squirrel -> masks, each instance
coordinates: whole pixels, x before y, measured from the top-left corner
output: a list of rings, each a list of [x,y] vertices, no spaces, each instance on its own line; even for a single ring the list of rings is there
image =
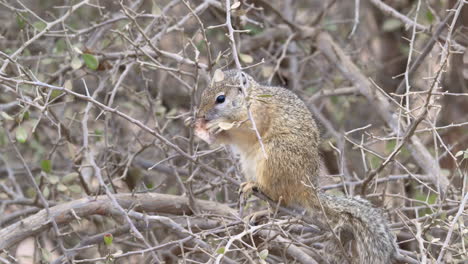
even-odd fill
[[[332,263],[366,263],[390,263],[398,250],[393,236],[381,211],[373,206],[366,200],[357,197],[353,198],[330,195],[316,188],[320,171],[320,157],[318,148],[320,140],[319,131],[310,111],[298,96],[285,88],[260,85],[250,75],[238,70],[230,70],[226,71],[216,70],[211,83],[202,93],[195,121],[195,135],[210,143],[229,145],[240,155],[240,160],[247,182],[241,184],[241,192],[249,193],[256,189],[274,201],[286,206],[305,208],[307,214],[315,217],[321,215],[321,219],[330,223],[336,236],[341,238],[341,244],[330,243],[324,248],[330,255],[328,261]],[[351,258],[345,251],[345,246],[351,253]]]

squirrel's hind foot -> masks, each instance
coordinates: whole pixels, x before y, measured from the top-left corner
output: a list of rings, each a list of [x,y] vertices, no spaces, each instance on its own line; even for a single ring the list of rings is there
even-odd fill
[[[248,198],[253,192],[258,190],[258,186],[256,182],[251,181],[247,181],[240,184],[239,193],[239,194],[245,196],[243,197]]]

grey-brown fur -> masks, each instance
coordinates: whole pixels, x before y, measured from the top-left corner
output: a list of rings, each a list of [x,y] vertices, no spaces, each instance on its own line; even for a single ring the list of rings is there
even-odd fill
[[[375,208],[366,200],[356,197],[355,198],[335,196],[323,193],[319,193],[320,200],[324,206],[328,217],[335,226],[334,228],[345,248],[351,248],[348,254],[352,263],[391,263],[396,252],[396,248],[393,235],[389,229],[387,221],[380,209]],[[347,263],[341,254],[331,254],[328,260],[332,263]],[[341,250],[336,243],[328,243],[325,251],[339,253]],[[313,199],[310,207],[315,211],[320,210]],[[347,237],[342,234],[349,234],[353,237]]]
[[[324,207],[327,216],[335,230],[342,238],[345,248],[352,248],[350,260],[354,263],[390,263],[396,249],[391,232],[381,211],[372,207],[368,201],[358,198],[337,197],[316,190],[309,185],[317,185],[320,168],[320,160],[318,151],[319,135],[317,127],[310,112],[302,101],[292,92],[280,87],[270,87],[259,84],[251,77],[234,70],[224,72],[202,93],[200,107],[197,118],[206,124],[207,130],[217,133],[215,137],[218,143],[231,145],[239,153],[243,169],[249,182],[243,186],[244,192],[256,187],[272,199],[288,206],[299,206],[306,209],[310,215],[315,216],[324,221],[320,204]],[[330,263],[346,263],[341,248],[330,238],[327,248]],[[258,139],[248,118],[247,105],[250,110],[264,145],[267,157],[265,157]],[[219,122],[235,122],[241,126],[219,132]],[[227,98],[224,104],[217,104],[215,98],[221,94]],[[240,90],[243,81],[247,96]]]

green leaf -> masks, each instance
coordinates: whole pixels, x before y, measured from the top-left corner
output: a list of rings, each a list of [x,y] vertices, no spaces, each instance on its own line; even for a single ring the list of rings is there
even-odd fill
[[[51,253],[46,249],[45,248],[41,248],[41,254],[42,260],[46,262],[47,263],[49,263],[52,259]]]
[[[324,26],[324,27],[326,30],[327,31],[336,32],[338,29],[338,27],[336,23],[326,23]]]
[[[46,23],[45,23],[41,21],[37,21],[33,23],[33,27],[37,29],[39,31],[43,31],[46,27],[47,26]]]
[[[24,56],[31,56],[31,52],[27,47],[26,50],[25,48],[21,54]]]
[[[419,201],[426,202],[427,196],[427,195],[419,191],[417,191],[414,196],[414,200],[415,199]]]
[[[260,253],[259,251],[259,255],[260,259],[265,260],[268,256],[269,252],[268,249],[266,249],[262,250]]]
[[[50,194],[50,190],[48,186],[45,186],[43,190],[42,191],[43,196],[46,198],[48,198]]]
[[[441,212],[441,213],[439,217],[440,220],[445,221],[447,218],[447,212]]]
[[[387,141],[385,146],[386,152],[390,153],[395,150],[397,142],[395,141],[397,140],[390,140],[388,141]]]
[[[27,188],[26,192],[26,196],[29,198],[34,198],[36,196],[36,192],[34,188],[30,187],[28,188]]]
[[[41,62],[43,65],[49,65],[53,63],[54,61],[53,59],[49,58],[44,58],[46,59],[42,59]]]
[[[435,17],[433,13],[429,10],[427,10],[426,15],[426,17],[429,23],[432,23],[434,21]]]
[[[428,195],[427,194],[420,191],[417,191],[414,196],[414,199],[430,205],[435,203],[437,200],[437,194],[433,193],[432,193]],[[419,217],[420,216],[425,216],[425,215],[433,213],[433,210],[429,208],[422,208],[418,210]]]
[[[260,27],[249,24],[247,24],[244,28],[247,30],[249,30],[249,33],[248,34],[252,35],[256,35],[261,33],[262,31],[263,33],[263,29]]]
[[[386,20],[385,20],[383,24],[383,30],[387,32],[391,32],[396,30],[402,27],[403,23],[399,20],[391,18]]]
[[[19,29],[23,29],[25,28],[26,22],[25,20],[21,15],[17,14],[16,19],[17,24],[19,28]]]
[[[16,140],[21,143],[25,143],[27,140],[28,135],[26,130],[21,126],[17,126],[19,127],[16,130]]]
[[[225,247],[222,247],[220,248],[215,252],[219,254],[224,254],[225,252]]]
[[[59,181],[59,177],[55,175],[49,175],[47,178],[50,183],[53,184],[57,184]]]
[[[256,97],[267,98],[272,97],[272,95],[268,94],[262,94],[264,95],[259,95]]]
[[[71,183],[73,181],[77,178],[78,178],[79,174],[76,172],[72,172],[66,175],[62,178],[62,183],[67,184],[67,183]]]
[[[52,165],[51,160],[42,160],[41,163],[41,168],[44,172],[49,173],[52,171]]]
[[[111,234],[105,234],[103,238],[104,242],[107,246],[110,246],[112,244],[113,240],[113,235]]]
[[[80,186],[75,184],[76,185],[72,185],[67,188],[72,192],[77,193],[81,193],[81,188]]]
[[[101,136],[105,133],[103,131],[99,129],[95,129],[94,132],[96,136]]]
[[[53,50],[53,53],[62,53],[66,51],[67,49],[67,43],[63,40],[65,39],[59,39],[55,44],[55,46]]]
[[[67,189],[67,187],[63,184],[61,183],[57,185],[57,190],[61,192],[65,192]]]
[[[87,67],[93,70],[97,70],[98,66],[99,66],[99,62],[97,58],[91,54],[85,53],[81,55]]]
[[[22,116],[22,120],[28,120],[30,116],[30,115],[29,111],[25,111]]]
[[[371,166],[371,168],[376,168],[380,166],[381,162],[382,162],[380,158],[374,155],[370,155],[369,158],[369,162]]]
[[[50,98],[51,97],[50,99],[54,99],[63,94],[65,92],[58,90],[52,90],[51,94]]]
[[[436,200],[437,202],[437,196],[438,198],[437,194],[433,193],[431,193],[428,198],[428,204],[435,204]]]

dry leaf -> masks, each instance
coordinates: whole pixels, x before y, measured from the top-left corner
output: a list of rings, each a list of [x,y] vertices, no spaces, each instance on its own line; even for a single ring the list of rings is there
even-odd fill
[[[63,84],[64,89],[69,90],[71,90],[69,91],[73,90],[73,85],[71,80],[67,80],[66,82],[65,80],[64,86]]]
[[[79,47],[75,46],[73,46],[73,50],[78,54],[82,54],[83,53]]]
[[[215,72],[213,78],[215,83],[216,82],[220,82],[224,80],[224,76],[225,77],[223,72],[219,69],[218,68]]]
[[[76,70],[82,67],[83,63],[83,61],[78,57],[74,57],[71,62],[71,66],[73,70]]]
[[[272,75],[274,70],[274,67],[270,66],[263,66],[262,68],[261,66],[262,76],[264,77],[268,77]]]
[[[241,4],[239,1],[237,2],[236,2],[231,5],[231,9],[235,9],[239,7]]]
[[[221,122],[217,125],[223,130],[229,130],[233,128],[234,127],[234,123]]]
[[[244,54],[240,53],[239,56],[242,61],[246,63],[252,63],[253,61],[253,57],[247,54]]]

